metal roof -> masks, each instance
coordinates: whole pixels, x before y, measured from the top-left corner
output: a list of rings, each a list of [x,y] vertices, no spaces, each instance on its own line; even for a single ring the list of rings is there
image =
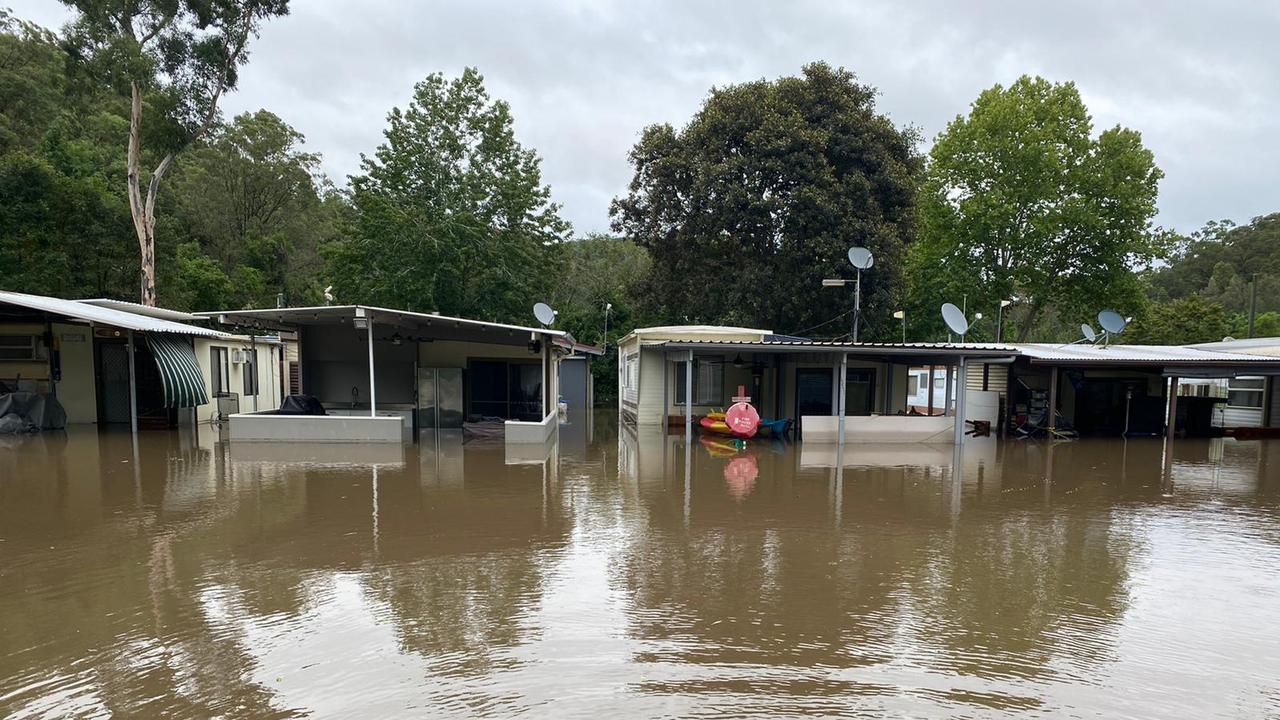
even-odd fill
[[[261,324],[304,325],[327,324],[357,317],[373,317],[376,323],[379,316],[401,320],[424,326],[451,324],[455,327],[466,326],[476,328],[536,333],[558,337],[568,337],[568,332],[546,328],[537,328],[446,316],[434,313],[422,313],[363,305],[338,305],[292,308],[273,308],[200,312],[196,316],[213,319],[226,324],[253,327]]]
[[[79,299],[77,302],[115,309],[155,318],[183,322],[201,321],[205,319],[194,314],[165,308],[153,307],[131,302],[106,298]]]
[[[207,337],[229,338],[233,335],[201,327],[179,323],[164,319],[78,301],[0,290],[0,303],[21,307],[73,320],[144,332],[162,332]]]
[[[1019,354],[1030,359],[1034,363],[1066,363],[1083,364],[1176,365],[1180,364],[1207,365],[1259,364],[1280,363],[1280,358],[1206,349],[1196,346],[1120,345],[1063,344],[1030,343],[1014,345]]]
[[[1280,337],[1261,337],[1259,338],[1227,339],[1221,341],[1196,344],[1189,346],[1206,350],[1233,352],[1255,355],[1267,355],[1280,358]]]
[[[668,340],[657,344],[665,347],[683,349],[731,349],[765,352],[811,351],[819,352],[845,351],[856,354],[952,355],[1012,357],[1017,354],[1017,347],[1006,344],[960,343],[899,343],[865,342],[857,343],[830,341],[795,340],[742,341],[738,340]]]

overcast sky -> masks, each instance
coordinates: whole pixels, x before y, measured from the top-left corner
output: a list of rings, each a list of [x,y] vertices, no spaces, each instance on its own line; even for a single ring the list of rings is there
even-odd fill
[[[291,14],[264,27],[237,91],[222,104],[227,115],[266,107],[307,135],[309,149],[323,154],[325,170],[341,185],[381,140],[388,109],[406,104],[415,81],[436,70],[454,75],[470,64],[482,70],[492,95],[510,102],[519,139],[542,156],[544,179],[578,233],[607,229],[609,200],[624,191],[631,174],[626,155],[644,126],[661,121],[683,126],[713,86],[798,73],[803,64],[817,59],[848,68],[880,91],[879,108],[900,125],[915,125],[929,141],[983,89],[1027,73],[1077,83],[1099,129],[1120,124],[1139,130],[1166,176],[1161,186],[1159,224],[1191,232],[1209,219],[1228,218],[1241,222],[1280,208],[1280,2],[1163,3],[1141,2],[1028,3],[928,2],[608,2],[593,0],[461,2],[293,0]],[[55,0],[0,0],[24,18],[57,28],[69,15]]]

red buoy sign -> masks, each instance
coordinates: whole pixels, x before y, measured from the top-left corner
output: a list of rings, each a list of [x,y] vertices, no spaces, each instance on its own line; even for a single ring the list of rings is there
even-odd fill
[[[738,437],[747,438],[753,437],[757,432],[760,421],[759,415],[755,408],[749,404],[750,397],[745,396],[744,386],[739,385],[737,395],[732,399],[736,402],[726,411],[725,422],[732,434]]]

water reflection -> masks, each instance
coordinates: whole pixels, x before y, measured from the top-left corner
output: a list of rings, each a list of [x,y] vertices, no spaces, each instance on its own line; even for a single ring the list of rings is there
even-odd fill
[[[580,423],[562,442],[518,449],[441,434],[407,447],[296,447],[228,444],[208,435],[73,432],[3,440],[0,464],[0,714],[7,717],[136,715],[280,717],[701,715],[874,714],[947,715],[1046,713],[1202,717],[1221,711],[1256,716],[1275,711],[1280,642],[1267,632],[1279,592],[1280,500],[1273,442],[1128,440],[1057,443],[974,441],[956,458],[954,448],[688,443],[683,436],[619,430],[606,418]]]

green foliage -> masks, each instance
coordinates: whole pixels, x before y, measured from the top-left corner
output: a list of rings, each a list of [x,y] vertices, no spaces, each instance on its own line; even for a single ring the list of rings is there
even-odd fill
[[[327,247],[328,270],[338,299],[489,319],[528,322],[531,304],[547,296],[553,246],[568,237],[569,230],[541,180],[538,156],[515,141],[508,105],[491,99],[478,72],[470,68],[453,81],[435,73],[416,85],[412,101],[406,110],[395,108],[389,115],[384,142],[371,157],[363,157],[363,173],[351,178],[354,218],[351,237]]]
[[[697,321],[763,326],[783,332],[816,325],[853,308],[852,292],[821,288],[823,277],[852,277],[845,251],[856,244],[873,250],[877,269],[864,277],[864,312],[871,317],[888,317],[899,294],[906,248],[913,240],[916,184],[922,165],[915,131],[897,128],[874,108],[875,89],[857,82],[852,72],[817,63],[804,67],[802,76],[747,83],[713,90],[700,111],[680,132],[668,125],[650,126],[629,155],[635,171],[628,196],[613,201],[613,228],[649,251],[654,263],[645,291],[657,316],[673,322]],[[868,335],[896,336],[896,325],[885,321]],[[824,332],[839,333],[845,325],[829,325]]]
[[[994,309],[1001,298],[1017,298],[1020,302],[1007,312],[1006,335],[1026,341],[1050,307],[1063,317],[1086,319],[1105,305],[1131,312],[1141,306],[1142,293],[1132,269],[1164,254],[1168,235],[1152,230],[1160,172],[1137,132],[1116,126],[1093,138],[1091,120],[1075,86],[1024,76],[1007,88],[998,85],[980,94],[968,116],[957,117],[935,141],[920,199],[920,240],[910,254],[911,306],[918,338],[943,333],[938,308],[943,301],[957,302],[966,293],[970,307]]]
[[[550,295],[550,303],[558,312],[556,328],[569,331],[579,341],[606,347],[635,327],[647,324],[641,316],[640,284],[650,271],[651,261],[645,250],[629,240],[601,234],[593,234],[580,239],[556,245],[555,282]],[[592,362],[596,403],[604,404],[616,399],[617,379],[617,353],[608,353]],[[606,307],[609,333],[605,336]]]
[[[157,157],[182,150],[213,125],[221,96],[237,86],[239,66],[248,60],[247,45],[265,20],[288,13],[288,0],[139,0],[122,3],[117,0],[61,0],[77,12],[67,31],[67,42],[78,70],[126,95],[136,85],[146,97],[143,143]]]
[[[1165,303],[1148,305],[1144,314],[1136,319],[1126,330],[1122,341],[1132,344],[1182,344],[1220,341],[1231,333],[1231,325],[1227,314],[1221,305],[1196,294]]]
[[[1257,313],[1280,311],[1280,212],[1255,218],[1248,224],[1239,227],[1226,220],[1212,222],[1182,241],[1167,265],[1149,273],[1150,293],[1153,300],[1160,301],[1185,297],[1197,293],[1220,304],[1230,312],[1247,313],[1252,291],[1249,283],[1256,279]],[[1263,336],[1262,332],[1255,326],[1255,336]]]
[[[319,301],[320,245],[336,236],[342,212],[323,198],[318,155],[302,151],[303,136],[274,114],[263,110],[238,116],[229,124],[216,129],[209,142],[181,156],[172,179],[173,212],[182,228],[181,235],[198,241],[199,250],[213,258],[231,281],[230,292],[217,307],[274,306],[276,293],[285,293],[286,300],[298,305]]]

